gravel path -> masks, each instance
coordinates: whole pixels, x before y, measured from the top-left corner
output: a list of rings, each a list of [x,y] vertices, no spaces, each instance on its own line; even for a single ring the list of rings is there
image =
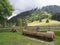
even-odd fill
[[[54,42],[52,41],[50,42],[38,39],[29,37],[25,37],[32,40],[34,40],[39,41],[43,43],[49,44],[50,45],[54,45]]]
[[[54,42],[53,41],[48,43],[51,45],[54,45]]]

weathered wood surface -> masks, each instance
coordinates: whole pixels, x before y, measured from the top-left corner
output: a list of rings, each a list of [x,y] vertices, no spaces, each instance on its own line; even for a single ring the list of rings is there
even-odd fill
[[[26,35],[30,35],[40,37],[42,37],[46,39],[49,38],[49,39],[53,39],[55,35],[54,32],[49,31],[51,32],[32,32],[27,30],[23,30],[22,33]]]

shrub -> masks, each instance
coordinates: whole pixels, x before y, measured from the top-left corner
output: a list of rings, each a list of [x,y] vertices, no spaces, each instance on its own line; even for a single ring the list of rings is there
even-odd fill
[[[47,30],[42,30],[39,32],[47,32]]]
[[[46,23],[49,23],[49,20],[47,18]]]

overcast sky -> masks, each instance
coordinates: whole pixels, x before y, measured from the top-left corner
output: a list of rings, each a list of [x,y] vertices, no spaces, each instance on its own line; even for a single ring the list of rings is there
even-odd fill
[[[33,9],[37,7],[38,8],[40,8],[44,6],[51,5],[59,5],[60,7],[60,0],[9,0],[11,4],[12,4],[15,9],[15,10],[10,18],[16,15],[21,12]]]

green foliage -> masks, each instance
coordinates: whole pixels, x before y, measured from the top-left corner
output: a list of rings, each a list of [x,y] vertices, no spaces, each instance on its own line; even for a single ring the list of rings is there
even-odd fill
[[[53,17],[49,17],[53,19],[53,20],[57,20],[60,21],[60,6],[54,5],[48,5],[50,6],[46,6],[41,9],[42,10],[43,10],[53,15],[51,16]]]
[[[60,12],[60,6],[56,5],[48,5],[50,6],[46,6],[41,9],[44,10],[47,12],[52,14],[53,15],[58,12]]]
[[[42,22],[42,19],[49,18],[50,18],[50,15],[52,14],[50,14],[45,11],[38,9],[33,9],[35,10],[31,10],[29,11],[23,12],[14,17],[9,20],[9,22],[14,23],[18,26],[20,22],[19,21],[20,18],[23,20],[21,24],[20,25],[22,24],[22,26],[27,25],[27,23],[29,23],[35,21],[41,20]]]
[[[8,0],[0,0],[0,16],[7,18],[6,17],[6,16],[10,16],[12,13],[13,9]]]
[[[54,20],[56,20],[60,21],[60,13],[55,13],[51,18]]]
[[[41,10],[40,15],[41,20],[42,19],[49,18],[51,17],[51,14],[50,14],[45,11]]]
[[[46,23],[49,23],[49,20],[47,18]]]
[[[1,16],[0,17],[0,22],[1,26],[5,27],[3,26],[5,26],[6,19]]]
[[[25,17],[25,19],[31,22],[44,19],[46,18],[50,18],[51,16],[51,14],[50,14],[45,11],[38,9],[34,9],[36,10],[32,10],[34,11],[29,15]]]
[[[6,20],[7,22],[7,17],[11,15],[12,15],[13,8],[10,4],[8,0],[0,0],[0,25],[1,23],[4,27]]]
[[[42,22],[42,19],[39,19],[39,22]]]
[[[47,32],[47,30],[40,30],[40,32]]]
[[[22,26],[25,27],[27,26],[27,23],[25,19],[23,19],[22,22]]]

